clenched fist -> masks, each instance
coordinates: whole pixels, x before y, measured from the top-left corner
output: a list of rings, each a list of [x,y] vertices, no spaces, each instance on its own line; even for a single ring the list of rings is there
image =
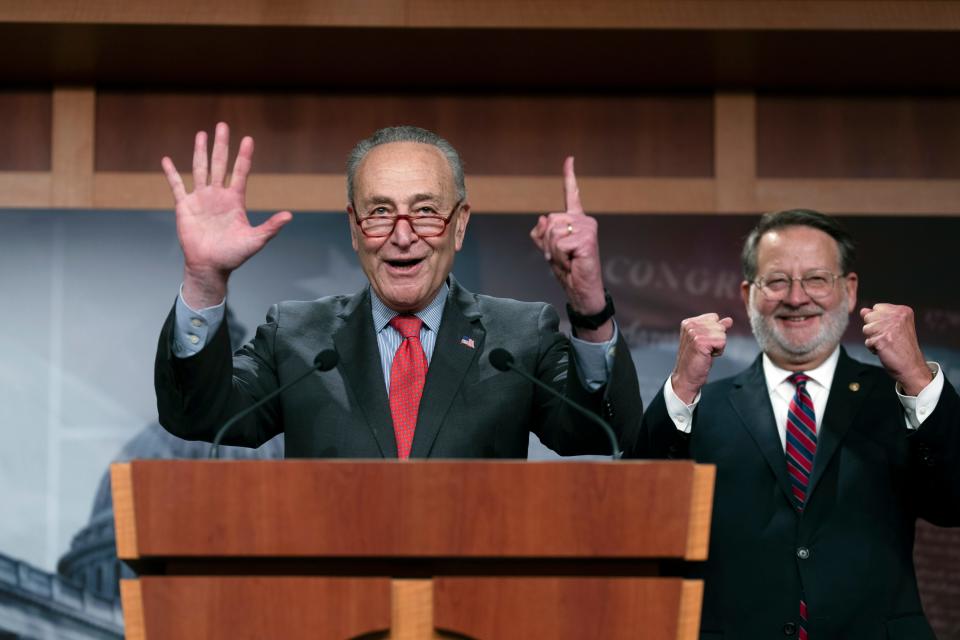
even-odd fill
[[[883,303],[879,303],[870,308],[862,308],[859,312],[864,323],[863,330],[866,347],[878,356],[883,366],[892,377],[900,383],[907,395],[916,396],[931,381],[933,376],[921,352],[916,333],[913,309],[907,306]]]
[[[721,318],[715,313],[709,313],[686,319],[681,322],[680,340],[676,365],[671,377],[671,384],[676,395],[687,404],[691,403],[707,380],[714,358],[722,355],[726,342],[726,333],[732,327],[733,321],[730,317]]]

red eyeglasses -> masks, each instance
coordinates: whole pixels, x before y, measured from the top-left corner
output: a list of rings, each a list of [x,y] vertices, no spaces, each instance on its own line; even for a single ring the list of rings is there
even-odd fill
[[[392,234],[398,220],[403,219],[407,220],[415,234],[421,238],[436,237],[443,235],[447,226],[461,205],[462,200],[458,200],[448,215],[428,214],[384,214],[370,213],[361,218],[355,206],[354,209],[356,222],[364,235],[371,238],[379,238],[388,237]]]

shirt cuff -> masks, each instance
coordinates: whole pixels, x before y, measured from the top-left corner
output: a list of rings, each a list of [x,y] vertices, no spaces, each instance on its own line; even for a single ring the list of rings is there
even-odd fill
[[[612,338],[608,341],[600,343],[590,342],[570,336],[573,354],[577,365],[578,378],[582,386],[589,391],[594,392],[606,385],[610,377],[613,367],[618,337],[618,328],[614,320],[614,332]]]
[[[224,318],[225,312],[225,300],[218,305],[198,310],[192,308],[183,300],[181,284],[181,291],[177,298],[175,309],[175,324],[171,342],[171,346],[174,356],[178,358],[188,358],[198,353],[216,333]]]
[[[895,386],[898,397],[905,411],[905,418],[907,429],[914,430],[919,428],[923,421],[931,415],[935,409],[943,389],[945,378],[940,365],[934,362],[927,362],[927,365],[934,376],[933,380],[915,396],[904,395],[902,386],[897,382]]]
[[[667,412],[677,429],[687,434],[691,433],[693,412],[699,401],[701,396],[700,391],[689,405],[685,403],[678,397],[673,389],[670,377],[668,377],[663,388],[663,394]]]

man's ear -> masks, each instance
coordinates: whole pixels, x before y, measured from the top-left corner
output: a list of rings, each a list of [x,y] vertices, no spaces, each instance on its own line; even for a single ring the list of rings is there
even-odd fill
[[[350,230],[352,246],[355,252],[359,251],[359,239],[357,234],[360,233],[355,221],[356,218],[354,209],[352,204],[348,203],[346,207],[346,211],[348,215],[348,223]]]
[[[740,289],[741,298],[743,302],[745,309],[749,316],[750,302],[750,293],[751,283],[745,280],[741,282]]]
[[[846,288],[848,307],[848,313],[853,312],[856,308],[857,302],[858,276],[854,271],[845,276],[844,281],[844,285]]]
[[[470,215],[470,205],[467,201],[460,205],[460,210],[454,223],[456,227],[455,230],[455,250],[460,251],[462,247],[464,238]]]

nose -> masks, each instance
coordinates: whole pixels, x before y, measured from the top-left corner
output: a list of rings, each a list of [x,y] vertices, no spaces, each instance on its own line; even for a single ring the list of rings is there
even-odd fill
[[[787,295],[784,299],[786,302],[792,306],[801,306],[812,300],[805,291],[799,278],[794,278],[791,282]]]
[[[390,237],[392,243],[401,248],[406,248],[413,244],[419,238],[413,230],[410,220],[406,218],[401,218],[396,221],[393,232]]]

